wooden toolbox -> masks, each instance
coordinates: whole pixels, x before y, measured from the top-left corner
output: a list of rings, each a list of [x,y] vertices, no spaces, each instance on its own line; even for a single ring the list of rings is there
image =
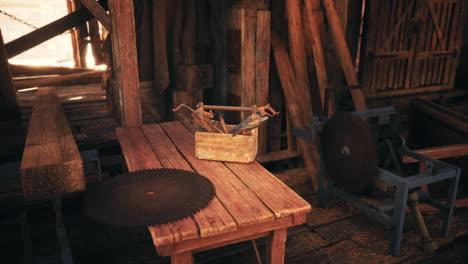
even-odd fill
[[[202,132],[199,131],[195,132],[195,154],[198,159],[222,161],[245,163],[253,162],[256,156],[258,147],[258,128],[254,128],[249,135],[236,135],[220,133]],[[229,129],[233,128],[233,125],[228,125]]]

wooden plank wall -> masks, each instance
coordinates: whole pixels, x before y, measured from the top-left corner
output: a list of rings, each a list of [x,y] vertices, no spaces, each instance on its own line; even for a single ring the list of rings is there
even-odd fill
[[[384,1],[370,1],[368,8],[366,47],[365,51],[364,80],[364,88],[366,95],[372,98],[390,96],[405,95],[423,92],[429,92],[449,89],[453,89],[456,69],[460,52],[461,40],[463,29],[463,18],[466,2],[459,0],[441,0],[419,1],[414,0]]]

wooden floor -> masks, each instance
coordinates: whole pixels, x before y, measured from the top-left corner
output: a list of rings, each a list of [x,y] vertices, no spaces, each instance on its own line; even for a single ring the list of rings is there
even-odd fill
[[[412,217],[408,213],[401,252],[396,258],[386,255],[390,232],[378,223],[346,205],[343,201],[332,200],[329,209],[314,208],[307,225],[296,227],[289,230],[285,263],[417,263],[425,260],[429,261],[435,256],[443,253],[425,254],[421,251],[419,240]],[[169,263],[169,258],[157,256],[146,228],[117,228],[96,223],[82,215],[80,203],[75,199],[64,203],[65,220],[72,253],[75,263],[123,263],[146,264]],[[54,229],[54,219],[50,203],[31,206],[28,210],[28,219],[31,235],[33,259],[39,263],[60,263],[59,248]],[[14,213],[9,213],[1,217],[0,229],[2,256],[3,263],[23,263],[24,257],[20,226]],[[196,263],[257,263],[251,241],[245,242],[195,254]],[[453,243],[456,238],[466,235],[468,231],[468,208],[458,208],[455,213],[451,235],[447,240],[434,235],[434,237],[442,251]],[[424,205],[423,214],[431,234],[439,234],[442,222],[438,211]],[[262,255],[264,252],[265,240],[260,239],[256,242]],[[463,257],[452,256],[453,261]],[[461,260],[447,263],[465,263]]]

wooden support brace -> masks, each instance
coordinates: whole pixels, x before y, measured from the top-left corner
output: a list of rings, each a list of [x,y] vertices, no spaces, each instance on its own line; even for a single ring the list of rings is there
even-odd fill
[[[344,72],[347,83],[350,86],[354,86],[359,85],[357,75],[354,69],[350,53],[346,43],[345,37],[343,31],[341,27],[340,20],[337,13],[334,5],[333,0],[322,0],[323,5],[325,9],[328,22],[333,39],[336,50],[338,56]],[[361,89],[352,89],[351,92],[352,97],[356,110],[359,111],[366,110],[367,106],[364,95]]]
[[[90,11],[109,32],[112,32],[111,19],[104,8],[96,1],[94,0],[80,0],[83,5]]]
[[[18,38],[6,44],[6,51],[7,49],[8,58],[11,58],[44,42],[68,30],[80,25],[84,23],[94,17],[86,8],[82,8],[69,14],[34,31]]]

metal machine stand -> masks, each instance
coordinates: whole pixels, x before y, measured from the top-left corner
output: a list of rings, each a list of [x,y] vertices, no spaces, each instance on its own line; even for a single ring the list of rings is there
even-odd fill
[[[408,202],[408,196],[413,192],[417,191],[414,197],[446,212],[442,235],[446,238],[449,234],[461,169],[441,161],[430,158],[412,151],[403,145],[398,151],[402,155],[406,155],[425,163],[425,169],[423,173],[418,174],[407,177],[403,177],[381,168],[377,167],[376,181],[382,181],[395,187],[395,193],[389,193],[392,198],[377,202],[372,204],[368,204],[351,193],[341,190],[334,186],[333,180],[329,178],[325,179],[326,172],[324,164],[321,158],[318,182],[318,207],[326,208],[330,195],[334,195],[346,201],[364,213],[389,227],[393,228],[393,231],[389,247],[389,253],[397,256],[400,252],[401,241],[404,224],[406,207]],[[384,108],[354,113],[373,125],[387,124],[390,122],[396,122],[395,111],[391,108]],[[429,193],[418,191],[418,187],[429,184],[435,183],[444,180],[449,180],[449,186],[447,204],[445,205],[431,199]],[[310,128],[294,128],[294,134],[310,142],[317,142],[317,138],[320,134],[320,127],[323,122],[316,118],[312,122]],[[434,247],[434,246],[428,235],[425,225],[420,216],[415,218],[423,223],[419,224],[425,249]],[[392,159],[397,159],[392,147],[390,150]],[[418,209],[414,205],[417,201],[412,200],[412,209]]]

